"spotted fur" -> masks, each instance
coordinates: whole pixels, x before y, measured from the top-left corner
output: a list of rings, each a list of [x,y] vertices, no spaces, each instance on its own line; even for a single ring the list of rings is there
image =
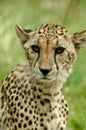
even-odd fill
[[[21,64],[17,65],[15,69],[9,73],[9,74],[4,80],[0,89],[0,130],[65,130],[68,116],[68,106],[61,92],[64,83],[71,72],[72,66],[75,61],[78,52],[86,43],[86,31],[72,35],[69,34],[65,28],[59,25],[51,24],[47,24],[43,25],[34,31],[30,30],[23,29],[19,26],[17,24],[16,29],[16,31],[18,36],[25,51],[26,57],[27,57],[27,61]]]

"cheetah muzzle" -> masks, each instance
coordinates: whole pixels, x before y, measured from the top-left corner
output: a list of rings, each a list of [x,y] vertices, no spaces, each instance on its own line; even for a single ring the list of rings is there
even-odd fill
[[[68,33],[68,31],[63,27],[59,25],[51,24],[45,24],[40,27],[34,31],[30,30],[24,29],[18,25],[16,27],[16,31],[26,55],[27,59],[27,61],[21,64],[18,64],[9,74],[4,80],[0,89],[0,130],[65,130],[68,116],[68,108],[67,103],[64,98],[64,97],[61,92],[63,85],[72,70],[72,66],[76,59],[79,51],[82,48],[86,45],[86,30],[79,33],[76,33],[72,35]]]

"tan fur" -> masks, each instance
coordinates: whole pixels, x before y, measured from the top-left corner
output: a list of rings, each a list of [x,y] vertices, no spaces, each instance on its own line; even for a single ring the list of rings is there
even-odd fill
[[[66,128],[67,119],[68,115],[68,107],[64,97],[61,92],[61,88],[62,88],[64,83],[71,72],[72,70],[72,66],[75,61],[77,57],[78,52],[86,43],[86,31],[80,32],[82,33],[77,33],[73,35],[69,34],[67,30],[63,27],[59,25],[51,24],[45,24],[40,27],[34,31],[28,30],[26,30],[22,28],[18,25],[16,27],[16,31],[18,36],[25,51],[26,56],[28,61],[21,64],[17,65],[15,69],[9,73],[9,75],[4,79],[0,92],[0,130],[65,130]]]

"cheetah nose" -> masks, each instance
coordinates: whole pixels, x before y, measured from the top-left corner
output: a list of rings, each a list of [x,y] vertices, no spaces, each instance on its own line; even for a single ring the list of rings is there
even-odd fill
[[[42,73],[42,74],[46,76],[52,69],[44,69],[40,68],[40,70]]]

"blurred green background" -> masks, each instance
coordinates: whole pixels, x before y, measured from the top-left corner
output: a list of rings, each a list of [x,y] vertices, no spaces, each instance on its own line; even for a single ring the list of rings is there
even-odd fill
[[[16,35],[15,30],[15,25],[18,24],[22,25],[25,28],[35,29],[44,23],[54,23],[59,24],[65,26],[70,33],[73,33],[81,31],[85,29],[86,29],[86,0],[0,0],[0,81],[1,83],[3,79],[15,66],[15,65],[25,60],[25,56],[22,48]],[[68,102],[70,111],[69,114],[68,122],[67,126],[67,130],[86,130],[86,55],[86,48],[84,48],[78,56],[78,59],[74,65],[73,72],[69,78],[63,90],[63,92]]]

